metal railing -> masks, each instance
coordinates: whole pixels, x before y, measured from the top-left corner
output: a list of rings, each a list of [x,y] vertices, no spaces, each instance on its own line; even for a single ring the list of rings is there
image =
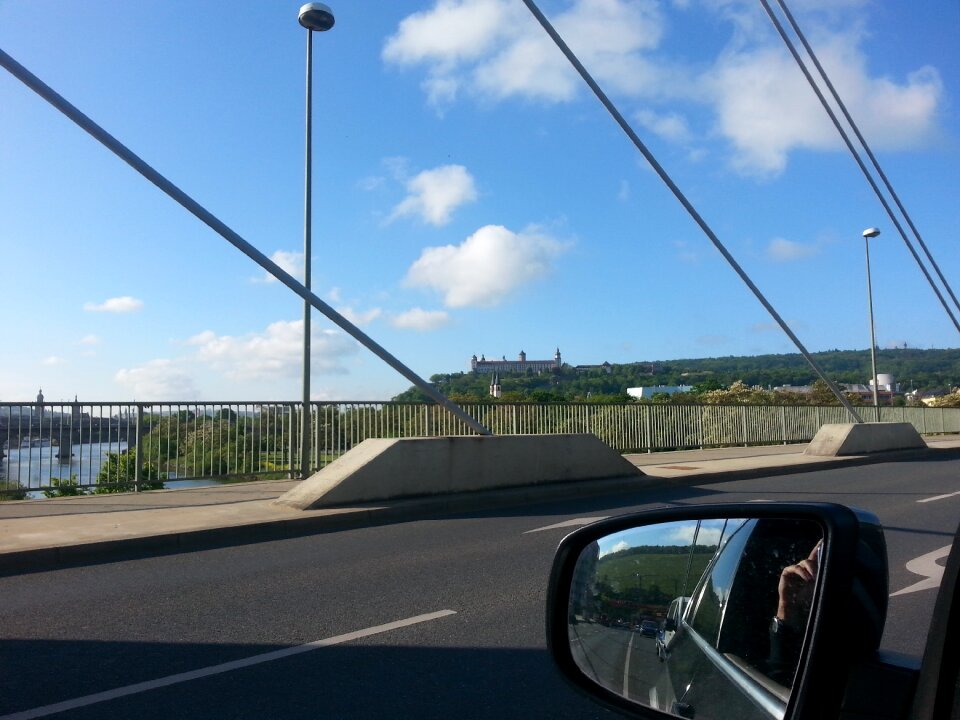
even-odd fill
[[[302,415],[300,402],[242,402],[76,403],[0,403],[0,497],[34,497],[44,493],[111,492],[181,486],[197,481],[297,477]],[[645,452],[736,445],[781,444],[810,441],[823,424],[848,422],[846,410],[838,406],[667,405],[647,404],[546,404],[480,403],[463,406],[466,412],[498,435],[525,434],[592,433],[619,452]],[[439,405],[383,402],[315,402],[310,404],[311,470],[321,468],[367,438],[431,437],[475,434],[471,428]],[[922,433],[960,433],[960,408],[882,408],[882,422],[910,422]]]

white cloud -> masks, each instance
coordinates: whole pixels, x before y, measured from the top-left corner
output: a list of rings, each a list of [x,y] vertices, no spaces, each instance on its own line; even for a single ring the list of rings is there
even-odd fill
[[[367,325],[379,317],[382,313],[381,308],[373,308],[364,312],[355,311],[352,307],[341,307],[336,310],[353,324],[359,326],[363,326]]]
[[[89,334],[80,339],[80,344],[89,346],[98,345],[100,342],[100,338],[93,334]]]
[[[41,364],[45,366],[57,366],[66,364],[66,360],[64,358],[57,356],[49,356],[41,360]]]
[[[569,100],[578,92],[580,82],[567,61],[523,5],[506,0],[438,0],[432,9],[407,16],[386,44],[381,57],[387,62],[403,65],[426,64],[428,73],[423,85],[431,104],[440,106],[455,101],[462,87],[477,95],[498,99],[513,96],[533,97],[555,102]],[[654,1],[578,0],[553,18],[554,25],[593,73],[616,90],[635,92],[659,81],[656,74],[638,52],[658,45],[662,32],[662,21]]]
[[[394,208],[387,222],[403,216],[418,215],[423,221],[436,226],[444,225],[450,221],[452,212],[463,204],[476,200],[477,194],[473,178],[464,166],[458,165],[447,165],[424,171],[407,181],[406,186],[409,195]]]
[[[601,557],[619,552],[628,549],[632,547],[630,543],[626,542],[625,540],[621,540],[606,551],[599,553]]]
[[[732,167],[746,175],[770,176],[783,172],[791,152],[804,149],[822,152],[844,150],[843,143],[808,84],[754,3],[741,0],[705,0],[695,9],[728,26],[731,38],[705,71],[669,56],[661,48],[669,28],[663,14],[669,6],[650,0],[570,0],[550,15],[553,24],[606,92],[636,101],[673,99],[690,104],[688,110],[704,109],[714,118],[710,135],[730,148]],[[425,67],[424,89],[431,104],[442,108],[466,96],[492,102],[516,96],[551,103],[572,101],[584,86],[573,69],[521,3],[504,0],[437,0],[431,9],[408,16],[385,45],[382,56],[386,63]],[[802,23],[836,88],[875,149],[903,149],[917,146],[933,138],[944,89],[936,68],[922,67],[902,78],[883,77],[870,73],[862,47],[870,40],[864,29],[869,5],[861,0],[814,0],[804,3]],[[669,141],[685,145],[697,138],[682,115],[674,111],[657,114],[647,110],[635,114],[638,123]],[[674,12],[682,12],[691,4],[688,0],[673,0]],[[689,158],[696,163],[703,150]]]
[[[509,13],[509,4],[503,0],[439,0],[432,10],[415,13],[402,20],[396,34],[389,39],[383,50],[383,58],[387,61],[406,64],[428,61],[451,63],[478,58],[494,45]]]
[[[781,238],[774,238],[769,244],[766,251],[767,257],[776,262],[790,262],[813,256],[817,253],[817,247],[794,242]]]
[[[134,397],[143,400],[176,400],[199,399],[201,395],[193,380],[183,367],[177,363],[168,359],[155,359],[141,366],[129,369],[121,369],[116,373],[114,378],[117,383],[131,389]]]
[[[448,314],[444,311],[427,311],[418,307],[396,315],[391,320],[391,324],[395,327],[402,329],[410,329],[420,331],[430,331],[438,328],[448,323],[450,318]]]
[[[262,332],[239,336],[219,335],[209,330],[189,339],[188,343],[197,347],[196,360],[223,374],[230,379],[239,381],[274,380],[278,377],[298,377],[302,370],[303,320],[273,322]],[[347,372],[343,359],[357,352],[357,346],[349,337],[335,330],[320,330],[311,324],[311,360],[313,372],[334,374]]]
[[[285,271],[299,281],[303,283],[304,275],[304,253],[293,251],[277,250],[269,258]],[[265,272],[263,276],[251,279],[255,282],[262,283],[268,283],[279,282],[276,278],[269,273]]]
[[[664,544],[669,545],[673,544],[677,545],[692,544],[695,536],[699,545],[717,545],[722,537],[723,527],[712,526],[705,524],[701,524],[698,531],[698,526],[696,522],[692,522],[688,524],[681,525],[668,534],[664,539]]]
[[[704,80],[715,105],[719,131],[733,146],[735,167],[747,173],[776,175],[786,167],[789,152],[796,149],[831,150],[844,149],[843,142],[807,82],[789,55],[778,47],[757,49],[723,56]],[[870,78],[863,55],[856,47],[856,39],[837,33],[815,49],[833,84],[874,148],[903,148],[920,144],[932,135],[943,86],[936,71],[929,66],[909,75],[905,84],[898,84],[887,78]]]
[[[658,114],[649,110],[640,110],[636,115],[636,119],[641,125],[660,137],[666,140],[677,143],[688,143],[692,135],[685,118],[677,113]]]
[[[385,178],[381,176],[368,176],[358,181],[357,186],[362,190],[366,192],[371,192],[383,186],[385,182]]]
[[[431,288],[441,293],[447,307],[482,306],[495,306],[517,288],[550,272],[553,259],[565,250],[565,246],[554,239],[533,231],[515,233],[502,226],[489,225],[481,228],[459,245],[426,248],[406,273],[405,283],[409,286]]]
[[[101,303],[88,302],[82,308],[88,312],[99,312],[126,313],[138,311],[144,306],[141,300],[128,296],[111,298]]]

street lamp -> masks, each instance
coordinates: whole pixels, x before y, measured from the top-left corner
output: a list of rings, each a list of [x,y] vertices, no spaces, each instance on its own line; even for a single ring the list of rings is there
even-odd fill
[[[878,394],[878,381],[875,349],[876,345],[875,338],[871,280],[869,249],[869,240],[876,237],[880,234],[880,230],[876,228],[872,227],[863,231],[862,235],[865,242],[866,264],[868,302],[870,329],[870,345],[873,382],[872,389],[875,412],[875,418],[876,422],[880,421]]]
[[[314,31],[326,31],[332,28],[335,22],[333,14],[329,7],[323,3],[311,2],[300,7],[298,18],[300,25],[307,29],[306,74],[306,129],[305,152],[305,199],[304,222],[304,285],[307,290],[311,290],[311,237],[312,215],[311,199],[312,187],[312,37]],[[310,387],[310,370],[311,304],[309,300],[304,299],[303,369],[300,474],[302,479],[308,478],[310,467],[311,434]]]

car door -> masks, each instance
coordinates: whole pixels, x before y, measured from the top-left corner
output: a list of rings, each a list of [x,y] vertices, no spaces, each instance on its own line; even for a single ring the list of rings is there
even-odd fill
[[[790,527],[777,522],[776,533],[770,532],[770,524],[762,520],[750,520],[739,526],[720,550],[693,593],[690,610],[680,622],[666,663],[660,708],[682,716],[702,718],[722,710],[722,717],[769,719],[783,717],[796,664],[788,658],[785,666],[771,664],[770,622],[777,610],[779,576],[784,567],[809,554],[821,537],[820,528],[813,523],[799,522]]]

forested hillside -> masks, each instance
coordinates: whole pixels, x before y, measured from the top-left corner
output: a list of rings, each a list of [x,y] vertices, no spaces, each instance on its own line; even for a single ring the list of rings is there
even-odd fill
[[[813,384],[817,376],[800,354],[769,355],[652,361],[610,366],[610,373],[597,369],[579,371],[567,363],[558,371],[539,374],[500,374],[503,401],[626,401],[626,388],[663,385],[690,385],[700,392],[727,388],[739,381],[748,387],[772,388],[785,385],[802,386]],[[948,392],[960,384],[960,349],[921,350],[904,348],[877,351],[878,373],[891,373],[905,390]],[[839,383],[867,383],[871,373],[869,350],[849,351],[836,350],[812,354],[816,361],[833,380]],[[453,398],[467,401],[488,399],[491,376],[464,372],[433,375],[430,379],[441,392]],[[400,401],[421,401],[425,398],[418,390],[412,388],[393,399]]]

